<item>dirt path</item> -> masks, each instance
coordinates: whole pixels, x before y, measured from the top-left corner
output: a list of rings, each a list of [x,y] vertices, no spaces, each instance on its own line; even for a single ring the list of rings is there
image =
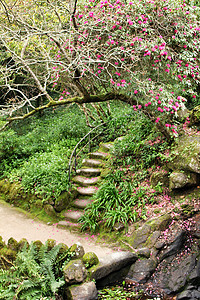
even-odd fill
[[[104,257],[109,254],[116,251],[103,245],[99,245],[95,243],[94,236],[86,235],[79,235],[75,233],[72,233],[67,230],[57,228],[56,225],[48,225],[39,222],[30,218],[23,213],[19,211],[15,208],[6,203],[0,202],[0,236],[2,236],[3,240],[7,242],[7,240],[11,237],[15,238],[18,242],[22,238],[26,238],[30,242],[36,240],[40,240],[44,243],[48,239],[55,239],[58,243],[62,242],[70,246],[73,244],[78,242],[81,243],[86,252],[94,251],[99,258]]]

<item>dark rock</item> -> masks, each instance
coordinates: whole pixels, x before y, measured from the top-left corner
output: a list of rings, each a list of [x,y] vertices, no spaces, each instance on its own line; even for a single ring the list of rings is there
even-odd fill
[[[141,248],[137,250],[137,255],[140,257],[149,258],[150,257],[150,253],[151,253],[149,248],[144,247],[146,248]]]
[[[152,248],[156,243],[159,237],[160,237],[161,231],[154,231],[149,237],[147,240],[146,245],[150,248]]]
[[[183,188],[184,187],[189,187],[197,185],[197,174],[188,172],[182,172],[184,171],[178,172],[179,171],[175,171],[171,173],[169,177],[169,188],[170,190]]]
[[[155,245],[155,248],[159,250],[160,250],[166,245],[165,242],[161,241],[157,241]]]
[[[68,263],[64,268],[63,270],[64,276],[66,283],[71,285],[74,284],[83,282],[86,279],[87,275],[87,271],[82,261],[83,260],[78,259],[77,260],[73,260]]]
[[[97,297],[97,290],[96,286],[94,282],[89,282],[85,283],[81,284],[83,285],[69,287],[67,293],[67,299],[72,300],[95,300]]]
[[[101,259],[99,264],[98,265],[91,268],[90,271],[90,275],[91,279],[92,279],[98,280],[105,277],[111,273],[121,269],[126,266],[133,263],[134,262],[138,259],[138,257],[136,253],[126,252],[115,252],[106,257],[106,256],[102,259]]]
[[[184,291],[177,296],[177,300],[192,300],[192,292],[188,290],[187,290],[185,291]]]
[[[68,208],[72,202],[76,197],[78,194],[77,190],[76,189],[72,189],[71,192],[64,192],[55,200],[55,204],[54,207],[56,211],[57,212],[61,212],[63,210]]]
[[[138,283],[145,283],[148,278],[149,278],[151,274],[155,269],[157,265],[156,261],[152,259],[143,259],[145,260],[140,260],[136,261],[136,263],[132,265],[126,277],[126,278]]]
[[[193,290],[192,293],[192,297],[198,299],[200,299],[200,292],[197,290]]]
[[[161,251],[160,260],[161,261],[166,258],[166,257],[171,256],[179,252],[182,247],[185,240],[186,235],[184,230],[177,228],[178,229],[174,229],[173,234],[171,237],[171,239],[170,243],[167,247],[167,248]]]
[[[183,257],[173,257],[169,257],[161,263],[160,268],[161,271],[154,277],[154,284],[155,284],[168,293],[176,293],[184,289],[184,288],[190,280],[191,282],[190,275],[195,267],[196,263],[196,258],[198,254],[198,253],[197,249],[194,249],[194,251],[188,254]]]

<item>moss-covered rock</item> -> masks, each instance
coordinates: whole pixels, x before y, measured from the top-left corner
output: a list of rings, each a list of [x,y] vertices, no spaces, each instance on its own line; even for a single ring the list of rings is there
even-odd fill
[[[64,276],[66,283],[71,285],[72,284],[81,283],[86,279],[87,275],[87,271],[81,259],[77,259],[69,262],[63,269]]]
[[[43,243],[39,240],[37,240],[33,242],[33,244],[36,248],[37,251],[41,250],[40,249],[43,245]]]
[[[200,123],[200,105],[196,106],[190,113],[190,121],[191,125],[198,124]]]
[[[160,170],[162,171],[157,171],[152,174],[150,178],[150,182],[152,186],[153,187],[158,186],[156,185],[160,183],[163,185],[161,186],[168,187],[169,185],[169,176],[167,171],[165,170]]]
[[[172,150],[169,158],[171,162],[167,163],[169,168],[175,171],[181,171],[179,170],[187,171],[200,174],[200,136],[196,134],[197,135],[189,136],[183,136],[179,138],[178,142],[173,151]]]
[[[49,215],[51,217],[56,217],[56,213],[52,205],[49,204],[45,204],[47,205],[44,205],[44,209],[47,215]]]
[[[185,187],[189,187],[197,185],[197,174],[194,173],[181,171],[181,172],[176,171],[175,173],[175,171],[171,173],[169,179],[169,186],[170,190],[179,189]]]
[[[4,247],[5,247],[5,242],[3,240],[1,235],[0,238],[0,249]]]
[[[0,250],[0,256],[6,257],[7,258],[12,261],[14,261],[16,258],[17,252],[10,249],[6,247],[5,247],[1,249]]]
[[[98,264],[99,262],[99,260],[96,254],[92,252],[88,252],[86,253],[85,253],[82,259],[83,263],[85,264],[86,268],[89,268],[93,266]]]
[[[19,241],[18,245],[18,249],[19,251],[23,249],[25,246],[27,250],[29,246],[29,244],[27,240],[28,239],[23,238]]]
[[[67,245],[63,243],[59,243],[58,246],[60,246],[59,253],[59,254],[63,254],[64,253],[69,249]]]
[[[18,251],[18,242],[12,237],[8,240],[7,244],[7,248],[8,248],[14,251]]]
[[[71,191],[67,191],[62,193],[61,194],[55,201],[55,203],[54,207],[56,211],[56,212],[60,212],[65,209],[71,206],[72,201],[75,199],[78,193],[76,189],[72,189]]]
[[[84,249],[82,245],[78,243],[75,244],[73,244],[70,248],[69,250],[72,254],[73,252],[73,259],[83,258],[81,257],[83,257],[85,253]]]
[[[56,240],[52,239],[47,239],[46,244],[47,242],[48,250],[48,251],[52,249],[54,246],[55,248],[56,242]]]

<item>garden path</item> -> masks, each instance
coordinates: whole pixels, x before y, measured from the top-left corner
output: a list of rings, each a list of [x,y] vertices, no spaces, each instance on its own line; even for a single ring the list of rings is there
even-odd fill
[[[95,241],[95,237],[87,234],[83,234],[73,233],[67,230],[58,228],[57,229],[56,224],[50,225],[45,224],[36,220],[32,219],[24,213],[4,202],[0,202],[0,235],[6,243],[10,237],[14,238],[18,241],[23,238],[25,238],[30,242],[35,240],[39,240],[44,243],[47,239],[55,239],[59,243],[65,243],[68,247],[77,242],[81,243],[84,248],[85,252],[94,252],[100,258],[104,257],[116,251],[110,248],[105,245],[98,245]]]

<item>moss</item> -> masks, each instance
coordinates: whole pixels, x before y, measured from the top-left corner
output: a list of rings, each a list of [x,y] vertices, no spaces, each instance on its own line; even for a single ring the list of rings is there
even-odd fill
[[[59,253],[59,254],[63,254],[63,253],[67,252],[68,248],[68,246],[67,245],[63,243],[59,243],[58,245],[60,246]]]
[[[89,268],[93,266],[93,265],[97,265],[99,262],[99,260],[96,254],[92,252],[87,252],[89,253],[85,253],[82,259],[83,263],[85,264],[86,268]]]

